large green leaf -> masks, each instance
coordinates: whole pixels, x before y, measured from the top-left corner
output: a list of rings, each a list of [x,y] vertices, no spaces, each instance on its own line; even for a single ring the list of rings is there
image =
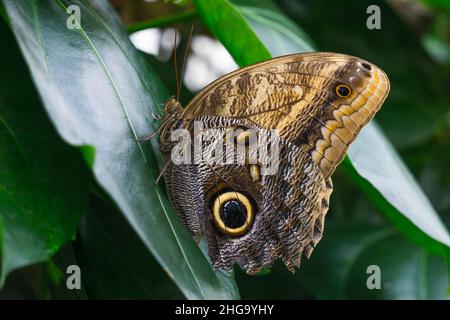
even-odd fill
[[[405,235],[435,252],[444,253],[450,245],[450,238],[448,233],[428,200],[390,143],[381,132],[372,126],[368,126],[355,141],[349,155],[351,160],[356,159],[350,169],[352,173],[356,168],[356,177],[366,183],[366,192],[379,194],[383,196],[373,199],[378,202],[382,212],[395,221]],[[245,38],[248,45],[258,49],[253,52],[264,52],[264,45],[255,33],[244,28],[239,34],[228,32],[220,32],[219,28],[228,30],[227,24],[236,24],[235,19],[243,19],[244,15],[238,15],[226,16],[223,12],[232,9],[222,10],[221,15],[216,15],[210,2],[202,0],[194,0],[204,22],[214,34],[221,34],[220,39],[232,54],[236,49],[234,45],[237,38]],[[250,11],[250,5],[257,6],[256,12],[261,12],[261,7],[269,7],[269,10],[276,12],[276,7],[270,7],[268,0],[262,5],[254,1],[232,1],[237,7],[226,0],[214,1],[214,6],[229,7],[239,11],[239,6],[245,4],[246,11]],[[279,26],[281,20],[279,16],[274,20],[269,20],[269,15],[266,15],[266,19],[260,21],[258,28],[258,34],[262,38],[269,38],[263,35],[265,29],[269,35],[274,31],[292,23],[288,19]],[[249,61],[256,62],[266,59],[266,55],[244,52],[239,55],[232,56],[241,67],[247,65]],[[303,51],[309,38],[302,38],[302,32],[293,32],[289,38],[289,49],[296,45],[299,52]],[[282,55],[287,46],[273,46],[271,51],[274,56]],[[396,90],[394,86],[391,95],[397,95]],[[208,17],[203,16],[202,12],[209,12]],[[241,21],[238,23],[243,25],[248,21]],[[277,37],[280,41],[287,38]],[[406,186],[403,190],[399,186]]]
[[[212,1],[204,0],[193,0],[197,10],[204,23],[209,29],[222,43],[241,67],[263,60],[270,59],[271,55],[267,48],[260,42],[255,32],[244,18],[241,12],[227,0]]]
[[[143,58],[132,46],[117,15],[106,1],[45,1],[29,0],[13,1],[5,0],[4,3],[16,36],[47,110],[60,135],[68,142],[74,145],[89,145],[91,157],[95,153],[92,165],[96,179],[116,203],[134,229],[164,269],[175,282],[187,298],[195,299],[212,298],[222,299],[239,297],[236,288],[231,284],[224,285],[222,277],[214,272],[204,256],[172,210],[166,198],[155,184],[155,178],[158,172],[157,162],[150,144],[143,143],[139,139],[152,132],[153,114],[169,95]],[[78,5],[81,13],[81,25],[79,29],[68,29],[65,24],[69,16],[66,11],[69,5]],[[232,278],[227,278],[227,282],[233,282]]]
[[[83,218],[79,228],[79,236],[73,246],[77,262],[83,272],[83,284],[89,299],[182,299],[181,292],[164,272],[132,229],[128,226],[123,216],[112,206],[96,197],[92,197],[89,211]]]
[[[448,276],[445,263],[442,257],[430,255],[424,250],[412,245],[401,237],[392,229],[357,226],[347,222],[345,226],[336,225],[328,229],[320,244],[320,248],[302,268],[299,278],[302,284],[319,299],[441,299],[446,295]],[[367,280],[373,271],[368,273],[368,267],[374,265],[380,268],[381,289],[368,289]]]
[[[0,85],[0,259],[0,288],[8,272],[20,267],[39,262],[49,258],[53,254],[66,242],[73,238],[80,218],[86,209],[89,180],[89,175],[79,152],[65,144],[58,136],[46,115],[30,76],[13,36],[4,21],[0,18],[0,35],[2,42],[0,49],[1,70]]]
[[[424,3],[427,5],[437,8],[447,10],[449,13],[450,11],[450,1],[446,0],[422,0],[420,1]]]
[[[372,122],[367,127],[363,129],[358,138],[350,147],[348,154],[352,162],[346,162],[348,168],[356,180],[369,195],[380,210],[384,212],[395,224],[401,230],[417,243],[425,246],[436,253],[445,253],[441,250],[447,250],[450,245],[450,238],[448,232],[426,196],[423,192],[415,179],[393,147],[385,137],[381,130]],[[440,243],[444,244],[448,248],[440,246]],[[404,213],[404,218],[400,213]]]
[[[249,25],[271,53],[273,56],[297,53],[302,52],[314,51],[312,41],[306,33],[296,24],[285,16],[283,12],[271,1],[266,1],[262,2],[258,0],[232,0],[232,2],[243,16]]]
[[[66,270],[62,271],[50,260],[22,268],[13,272],[8,276],[4,285],[0,291],[0,300],[47,300],[51,299],[62,300],[85,299],[85,295],[83,295],[83,290],[68,290],[66,283]]]

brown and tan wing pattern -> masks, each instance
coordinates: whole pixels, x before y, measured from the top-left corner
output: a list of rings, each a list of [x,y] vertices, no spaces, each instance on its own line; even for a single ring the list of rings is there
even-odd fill
[[[268,129],[278,129],[283,137],[307,149],[321,169],[325,178],[329,177],[343,158],[349,145],[355,138],[363,126],[369,122],[382,105],[389,91],[389,81],[384,72],[373,64],[355,57],[332,53],[307,53],[286,56],[277,58],[238,70],[219,79],[202,90],[187,106],[183,115],[184,119],[192,119],[200,115],[212,115],[248,119],[260,127]],[[340,97],[336,92],[336,87],[342,84],[346,85],[351,89],[350,96]]]
[[[256,273],[263,267],[270,267],[276,259],[281,258],[290,271],[299,266],[302,254],[308,257],[322,236],[325,216],[328,209],[332,188],[331,174],[344,156],[349,145],[355,138],[361,129],[379,109],[389,91],[389,82],[384,72],[374,65],[358,58],[332,53],[309,53],[280,57],[239,70],[217,80],[200,92],[184,110],[175,100],[167,104],[169,112],[165,114],[162,133],[160,137],[161,149],[167,165],[164,175],[169,197],[177,212],[189,230],[207,241],[209,255],[215,268],[230,270],[236,262],[250,274]],[[264,133],[276,128],[280,135],[279,164],[276,174],[255,176],[250,166],[237,164],[209,164],[199,161],[189,164],[175,164],[171,162],[170,154],[172,147],[169,137],[171,128],[185,128],[191,131],[193,121],[200,121],[205,129],[250,128]],[[234,230],[241,231],[241,227],[231,230],[223,223],[218,223],[215,208],[218,199],[225,199],[217,207],[223,211],[226,203],[241,202],[240,210],[248,216],[252,213],[244,232],[228,232]],[[215,149],[214,142],[203,142],[204,149]]]
[[[247,167],[239,164],[220,165],[197,162],[191,164],[175,165],[170,161],[165,176],[166,186],[171,202],[191,233],[199,235],[207,241],[209,255],[215,268],[229,271],[236,262],[249,274],[255,274],[265,267],[270,267],[276,259],[281,258],[289,270],[294,271],[295,267],[299,267],[302,254],[309,256],[322,235],[325,214],[328,208],[330,195],[332,190],[331,179],[324,179],[320,169],[309,154],[291,142],[281,139],[280,143],[279,166],[276,174],[263,176],[257,181],[253,180]],[[247,233],[236,237],[220,232],[215,225],[211,208],[211,203],[216,195],[225,189],[243,193],[254,203],[254,220]],[[201,116],[195,119],[202,122],[205,128],[222,128],[223,132],[228,127],[251,127],[259,132],[267,130],[256,126],[249,121],[238,119],[210,116]],[[204,148],[215,149],[215,145],[205,142]]]

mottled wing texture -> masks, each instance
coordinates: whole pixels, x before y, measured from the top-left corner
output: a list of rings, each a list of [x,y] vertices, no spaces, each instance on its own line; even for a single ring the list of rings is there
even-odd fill
[[[369,122],[382,105],[389,91],[389,81],[384,72],[373,64],[355,57],[332,53],[306,53],[277,58],[236,71],[219,79],[201,91],[188,105],[183,116],[187,118],[194,118],[200,115],[212,115],[237,118],[244,118],[263,128],[279,130],[282,137],[306,149],[320,167],[325,178],[329,177],[343,158],[349,145],[355,138],[363,126]],[[344,99],[336,96],[335,86],[342,83],[349,85],[352,89],[352,95]]]
[[[277,129],[280,135],[279,164],[276,174],[264,175],[257,181],[251,178],[248,166],[236,164],[221,165],[204,163],[180,164],[176,165],[170,161],[170,147],[167,139],[161,141],[164,157],[168,167],[164,174],[169,198],[190,232],[207,240],[210,259],[215,268],[229,270],[237,262],[247,273],[254,274],[264,267],[270,267],[276,259],[281,258],[290,271],[299,266],[302,253],[308,257],[322,236],[325,216],[332,190],[331,174],[343,158],[348,147],[361,129],[379,109],[389,90],[389,82],[384,72],[374,65],[357,58],[334,53],[308,53],[277,58],[239,70],[223,77],[202,90],[176,118],[173,114],[165,118],[167,127],[192,129],[193,120],[201,121],[206,129],[215,128],[222,130],[229,127],[252,128],[260,132]],[[246,234],[237,237],[224,234],[218,231],[213,222],[211,211],[211,195],[224,187],[247,194],[256,205],[255,220]],[[347,99],[336,95],[335,86],[346,83],[353,91]],[[214,148],[213,142],[205,142],[203,147]]]

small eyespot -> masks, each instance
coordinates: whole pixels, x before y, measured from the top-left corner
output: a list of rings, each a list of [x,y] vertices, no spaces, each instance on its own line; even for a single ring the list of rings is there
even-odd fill
[[[226,235],[237,236],[245,234],[251,225],[254,219],[254,208],[247,196],[239,192],[233,191],[227,191],[217,196],[214,200],[212,207],[213,219],[215,224],[220,231]]]
[[[342,98],[346,98],[350,96],[352,92],[351,88],[347,85],[345,84],[340,84],[336,86],[335,91],[338,96]]]
[[[361,66],[367,70],[371,70],[372,69],[370,65],[367,63],[363,62],[362,64],[361,62]]]

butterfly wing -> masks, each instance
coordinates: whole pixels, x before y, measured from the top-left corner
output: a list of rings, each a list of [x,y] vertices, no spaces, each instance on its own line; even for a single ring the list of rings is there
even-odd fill
[[[294,267],[299,267],[301,257],[303,253],[309,256],[313,248],[322,237],[324,219],[332,189],[331,178],[324,179],[321,170],[308,153],[288,140],[282,138],[278,141],[279,151],[275,174],[262,175],[255,181],[247,165],[236,163],[226,164],[210,163],[197,159],[187,164],[176,164],[170,161],[165,174],[165,180],[169,197],[176,210],[191,233],[207,240],[209,255],[215,268],[229,271],[236,262],[249,274],[255,274],[263,267],[270,267],[276,259],[281,258],[290,271],[294,271]],[[231,191],[241,194],[253,204],[251,224],[245,233],[236,235],[230,230],[219,229],[213,204],[220,195]],[[255,128],[259,135],[267,134],[267,130],[256,126],[248,120],[213,116],[201,116],[196,119],[201,123],[204,130],[215,129],[223,136],[227,127]],[[215,149],[221,141],[203,141],[205,153]]]
[[[349,145],[356,137],[362,127],[370,121],[381,106],[389,91],[389,82],[387,76],[381,69],[366,61],[346,55],[331,53],[306,53],[280,57],[238,70],[217,80],[201,91],[187,106],[183,115],[184,119],[193,119],[200,115],[212,115],[242,119],[246,119],[263,128],[279,130],[282,137],[307,150],[320,167],[325,178],[329,177],[343,158]],[[344,97],[337,94],[336,90],[339,85],[344,85],[350,88],[350,95]]]
[[[342,159],[348,147],[361,129],[379,109],[389,90],[389,82],[383,71],[366,61],[344,55],[325,53],[309,53],[276,58],[229,74],[213,83],[200,92],[183,111],[181,127],[191,130],[193,121],[201,122],[205,129],[214,128],[220,131],[226,128],[251,128],[265,134],[272,129],[277,129],[279,134],[279,148],[278,169],[275,174],[255,176],[249,166],[237,164],[213,164],[197,161],[190,164],[175,164],[170,161],[169,154],[164,154],[169,166],[164,175],[170,200],[190,231],[206,239],[212,263],[217,268],[230,270],[235,262],[249,273],[256,273],[263,267],[270,267],[276,259],[281,258],[290,271],[299,266],[302,253],[309,256],[322,235],[324,219],[332,190],[331,174]],[[220,214],[216,212],[215,204],[221,195],[229,195],[237,200],[248,199],[250,210],[246,204],[242,206],[248,217],[250,211],[252,216],[245,232],[236,233],[220,220],[227,200],[219,202]],[[203,148],[214,149],[217,142],[203,142]],[[341,84],[350,91],[336,91]]]

